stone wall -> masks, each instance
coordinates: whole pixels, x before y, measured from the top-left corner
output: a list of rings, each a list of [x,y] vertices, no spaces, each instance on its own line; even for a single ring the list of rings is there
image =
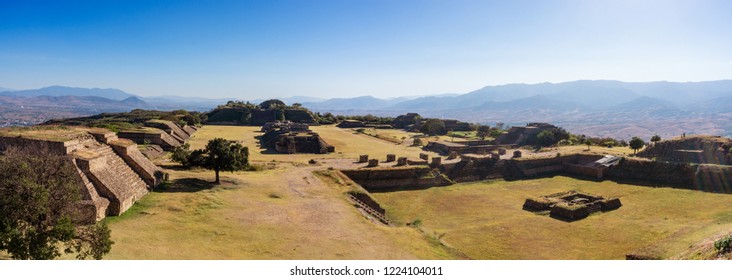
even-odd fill
[[[150,188],[156,187],[164,181],[166,174],[157,166],[153,163],[140,152],[136,144],[124,141],[114,141],[109,143],[117,155],[121,157],[137,175],[141,177]]]
[[[145,126],[161,129],[180,142],[183,142],[191,136],[183,130],[179,125],[174,123],[170,121],[162,120],[153,120],[145,123]]]
[[[79,185],[81,192],[81,200],[76,206],[75,213],[72,218],[77,222],[90,223],[100,220],[107,215],[119,215],[125,211],[148,192],[148,186],[141,176],[146,177],[152,186],[161,182],[163,174],[160,169],[141,154],[136,145],[127,141],[117,139],[111,131],[97,130],[82,131],[77,138],[66,141],[48,141],[15,137],[0,137],[0,148],[21,147],[37,150],[46,149],[59,155],[70,155],[73,162],[77,168]],[[116,154],[112,147],[116,148],[121,155]],[[50,131],[48,135],[53,135],[54,131]]]
[[[680,138],[658,142],[650,145],[637,155],[648,158],[655,158],[660,161],[684,162],[691,163],[719,164],[728,165],[732,164],[732,156],[729,151],[732,146],[732,140],[723,137],[703,136],[689,136],[691,137]]]
[[[79,167],[94,185],[100,195],[108,199],[110,203],[106,213],[109,215],[119,215],[124,212],[143,196],[148,193],[147,186],[141,178],[118,156],[113,151],[109,146],[97,145],[99,146],[91,146],[83,150],[74,153]]]
[[[377,192],[412,189],[421,189],[438,186],[447,186],[454,183],[442,174],[427,167],[407,167],[405,168],[385,168],[357,169],[341,170],[341,172],[370,192]]]
[[[171,151],[182,144],[182,143],[163,131],[159,130],[157,131],[121,131],[118,133],[118,137],[128,139],[138,144],[144,144],[149,143],[161,146],[165,151]]]
[[[625,158],[619,164],[608,171],[608,178],[616,180],[628,180],[652,182],[673,186],[689,188],[693,188],[695,175],[696,171],[696,167],[689,164],[655,161],[645,159],[633,158]]]
[[[71,150],[73,146],[78,145],[79,141],[77,140],[65,141],[52,141],[32,139],[25,138],[19,137],[8,137],[0,136],[0,151],[4,150],[10,147],[21,147],[33,150],[48,150],[48,151],[58,155],[67,155]]]

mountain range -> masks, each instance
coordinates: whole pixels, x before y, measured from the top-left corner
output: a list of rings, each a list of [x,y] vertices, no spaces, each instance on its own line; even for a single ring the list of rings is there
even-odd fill
[[[562,126],[573,132],[596,136],[606,136],[627,139],[633,136],[648,138],[656,133],[664,137],[697,133],[732,136],[732,80],[700,82],[627,82],[603,80],[582,80],[562,83],[516,84],[488,86],[463,94],[449,94],[385,99],[367,96],[325,99],[316,97],[298,96],[279,98],[288,104],[299,103],[313,111],[348,115],[371,114],[385,116],[394,116],[413,111],[427,117],[451,118],[491,125],[500,122],[510,125],[518,125],[529,122],[548,122]],[[41,111],[45,116],[59,110],[63,115],[74,114],[81,115],[102,112],[127,111],[138,108],[167,110],[180,109],[205,111],[234,98],[217,99],[171,96],[141,97],[117,89],[79,88],[54,86],[34,90],[0,91],[0,112],[4,114],[17,115],[21,112],[31,113]],[[264,100],[249,100],[255,104]],[[1,126],[4,117],[0,116]]]

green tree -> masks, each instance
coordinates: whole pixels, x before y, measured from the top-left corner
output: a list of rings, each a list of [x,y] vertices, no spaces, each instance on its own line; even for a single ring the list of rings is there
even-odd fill
[[[645,145],[645,143],[641,138],[637,137],[633,137],[629,142],[629,144],[630,148],[634,150],[634,154],[637,154],[637,150],[641,148]]]
[[[589,139],[586,139],[584,142],[584,144],[588,146],[588,151],[590,150],[592,143],[593,142]]]
[[[190,166],[189,159],[191,156],[191,151],[189,150],[190,146],[187,142],[184,144],[175,148],[171,156],[171,160],[179,163],[183,166],[185,167],[189,167]]]
[[[209,141],[205,149],[202,154],[201,166],[211,169],[215,171],[215,183],[220,185],[220,171],[229,171],[231,172],[245,169],[248,165],[248,157],[249,153],[247,148],[238,143],[232,142],[222,138],[216,138]]]
[[[654,143],[654,144],[660,141],[661,141],[661,137],[659,135],[655,135],[651,137],[650,141]]]
[[[549,130],[547,130],[540,132],[537,136],[537,143],[543,147],[547,147],[555,144],[557,141],[553,132]]]
[[[55,259],[64,253],[74,254],[80,259],[91,257],[98,259],[109,252],[113,243],[110,239],[110,231],[104,223],[82,225],[72,220],[81,198],[80,186],[84,186],[70,158],[54,155],[45,150],[25,151],[10,149],[0,159],[0,251],[5,251],[14,259]]]
[[[478,126],[476,134],[477,137],[481,138],[481,140],[485,140],[485,138],[491,135],[491,129],[490,127],[485,125],[480,125],[482,126]]]
[[[421,126],[420,131],[421,132],[425,134],[432,135],[445,135],[447,132],[445,125],[443,121],[438,119],[429,119]]]

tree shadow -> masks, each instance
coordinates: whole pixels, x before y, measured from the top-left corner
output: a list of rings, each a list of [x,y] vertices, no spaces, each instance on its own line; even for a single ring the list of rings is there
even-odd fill
[[[168,193],[188,193],[211,189],[217,185],[215,183],[195,178],[183,178],[165,182],[161,184],[155,188],[155,192]]]

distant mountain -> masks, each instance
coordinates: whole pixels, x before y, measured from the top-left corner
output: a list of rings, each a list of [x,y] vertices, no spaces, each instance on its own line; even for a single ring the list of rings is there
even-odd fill
[[[137,97],[133,96],[131,96],[119,102],[122,104],[130,106],[139,108],[143,108],[150,107],[150,105],[146,102]]]
[[[688,105],[687,108],[692,111],[696,112],[705,113],[732,113],[732,92],[728,96],[724,96],[705,101],[692,104]]]
[[[390,103],[385,100],[369,97],[332,99],[303,105],[316,111],[346,114],[373,114],[387,116],[413,112],[430,117],[454,118],[469,122],[518,124],[528,122],[549,122],[566,126],[577,132],[591,135],[627,138],[631,136],[649,136],[658,133],[663,137],[674,136],[683,133],[702,133],[732,136],[732,80],[681,83],[673,82],[627,82],[604,80],[582,80],[562,83],[516,84],[489,86],[460,95],[431,96],[393,99],[400,101]]]
[[[335,108],[338,110],[350,110],[354,109],[367,110],[376,110],[383,109],[393,104],[388,100],[381,99],[370,96],[359,96],[361,97],[347,98],[335,98],[320,102],[310,102],[302,103],[304,107],[314,110],[328,109]]]
[[[39,89],[23,90],[9,92],[4,92],[0,94],[8,96],[24,97],[43,96],[93,96],[102,97],[114,100],[122,100],[126,98],[134,96],[134,95],[125,92],[118,89],[81,88],[58,86],[51,86]]]
[[[10,91],[14,91],[13,89],[5,88],[4,87],[0,87],[0,92]]]

